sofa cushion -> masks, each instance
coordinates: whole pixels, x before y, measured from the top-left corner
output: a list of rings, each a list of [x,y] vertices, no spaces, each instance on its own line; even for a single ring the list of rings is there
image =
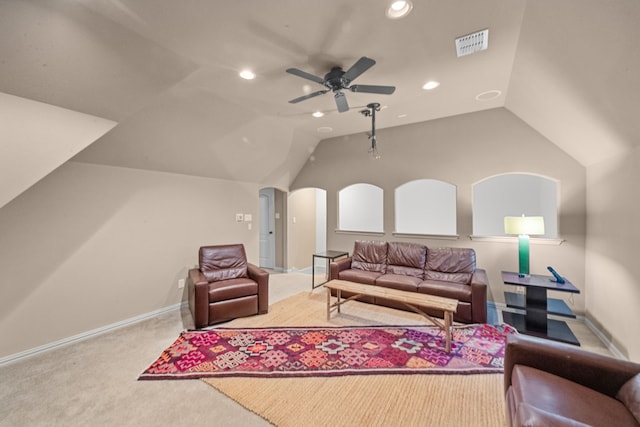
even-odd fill
[[[258,292],[258,286],[256,282],[247,278],[234,278],[236,279],[222,280],[209,283],[209,302],[211,303],[248,296],[256,295]]]
[[[517,409],[524,402],[538,410],[554,414],[593,426],[614,426],[633,425],[637,423],[631,414],[620,401],[597,391],[544,371],[522,365],[517,365],[513,367],[512,376],[513,404]]]
[[[425,279],[444,281],[466,284],[470,283],[473,274],[475,270],[475,263],[476,259],[474,250],[467,248],[437,248],[433,249],[429,248],[427,252],[427,259],[425,273]]]
[[[640,374],[637,374],[624,384],[615,397],[622,402],[640,424]]]
[[[365,271],[357,269],[348,269],[339,272],[337,279],[344,280],[359,283],[373,285],[375,284],[376,279],[382,275],[380,272]]]
[[[354,251],[352,257],[351,268],[359,270],[384,273],[386,272],[387,260],[387,242],[363,241],[356,241],[354,245]]]
[[[403,242],[388,242],[388,248],[387,273],[401,275],[405,275],[423,278],[424,272],[424,268],[426,261],[427,247],[419,244]]]
[[[248,277],[247,270],[247,261],[243,244],[233,244],[231,245],[206,246],[199,248],[199,265],[202,273],[209,282],[244,277]]]
[[[399,290],[416,292],[419,284],[421,283],[422,279],[412,276],[408,275],[396,274],[385,274],[376,278],[375,285],[387,288],[395,289]]]
[[[449,298],[457,299],[457,300],[470,303],[472,296],[471,287],[467,285],[453,282],[430,280],[424,280],[418,286],[418,292],[431,295]]]

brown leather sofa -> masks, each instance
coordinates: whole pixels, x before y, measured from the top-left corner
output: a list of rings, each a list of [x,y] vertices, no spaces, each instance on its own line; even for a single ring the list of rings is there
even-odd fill
[[[485,270],[476,268],[476,258],[474,249],[460,248],[428,248],[424,245],[405,242],[389,242],[355,241],[353,256],[330,263],[330,279],[339,279],[354,282],[457,299],[458,301],[457,311],[454,316],[455,321],[469,323],[487,323],[487,290],[488,280]],[[407,310],[404,305],[381,298],[361,297],[361,301]],[[442,313],[426,310],[429,314],[442,317]]]
[[[640,364],[591,353],[577,347],[523,335],[508,335],[505,357],[504,386],[506,397],[507,420],[510,426],[588,426],[616,427],[640,425]]]
[[[244,246],[239,243],[229,245],[204,246],[199,249],[199,268],[189,270],[187,280],[189,305],[194,321],[195,327],[200,328],[236,318],[258,314],[268,313],[268,286],[269,276],[267,272],[247,262]]]

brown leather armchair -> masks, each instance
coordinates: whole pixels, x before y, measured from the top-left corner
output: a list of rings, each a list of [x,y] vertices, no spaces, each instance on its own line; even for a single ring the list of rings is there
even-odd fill
[[[578,347],[523,335],[508,335],[505,355],[504,388],[506,395],[506,407],[508,426],[615,426],[640,426],[640,364],[588,352]]]
[[[199,249],[199,268],[189,270],[187,281],[189,304],[196,328],[201,328],[235,318],[268,313],[268,286],[269,276],[267,272],[247,262],[244,246],[239,243],[229,245],[204,246]]]

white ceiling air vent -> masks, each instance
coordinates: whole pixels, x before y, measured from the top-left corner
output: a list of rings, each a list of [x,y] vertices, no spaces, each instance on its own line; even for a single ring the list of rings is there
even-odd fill
[[[483,30],[457,38],[455,41],[457,56],[460,57],[484,50],[488,49],[488,29]]]

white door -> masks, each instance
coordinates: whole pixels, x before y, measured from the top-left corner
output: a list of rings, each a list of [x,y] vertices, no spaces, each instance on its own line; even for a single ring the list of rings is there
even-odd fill
[[[260,214],[259,237],[259,259],[260,267],[271,269],[275,268],[275,236],[274,232],[275,228],[274,209],[274,188],[261,189],[259,198]]]

